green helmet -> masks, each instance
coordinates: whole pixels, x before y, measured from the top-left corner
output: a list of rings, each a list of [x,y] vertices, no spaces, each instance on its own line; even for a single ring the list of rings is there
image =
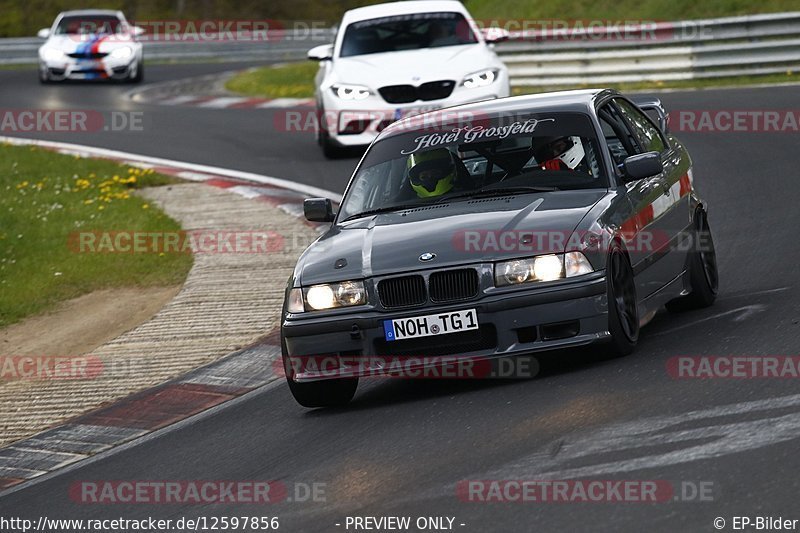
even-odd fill
[[[420,198],[426,198],[440,196],[453,189],[456,176],[456,168],[452,153],[444,147],[420,153],[411,154],[407,161],[410,185]]]

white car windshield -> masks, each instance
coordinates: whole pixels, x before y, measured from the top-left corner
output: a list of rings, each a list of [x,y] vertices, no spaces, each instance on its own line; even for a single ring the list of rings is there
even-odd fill
[[[380,140],[371,146],[350,185],[342,203],[338,221],[342,221],[375,213],[446,202],[466,201],[478,197],[505,194],[599,188],[608,188],[608,182],[595,130],[588,115],[576,112],[521,114],[465,119],[462,115],[454,123],[436,119],[436,114],[416,117],[422,127],[411,130],[403,123],[397,125],[405,130]]]
[[[347,26],[342,43],[340,57],[347,57],[360,55],[458,45],[475,44],[478,40],[474,32],[462,14],[453,12],[437,12],[435,13],[419,13],[384,17],[355,22]]]
[[[63,17],[59,22],[54,34],[58,35],[81,35],[104,34],[114,34],[122,31],[122,22],[118,17],[110,15],[98,15],[96,16],[71,16]]]

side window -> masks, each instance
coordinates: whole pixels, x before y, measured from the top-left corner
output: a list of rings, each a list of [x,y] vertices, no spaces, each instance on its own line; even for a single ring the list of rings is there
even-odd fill
[[[621,113],[632,127],[639,142],[645,152],[654,151],[661,153],[666,149],[666,143],[660,131],[652,123],[646,115],[627,101],[620,99],[614,99]]]
[[[608,146],[610,154],[618,170],[624,159],[630,156],[641,152],[637,140],[634,136],[616,108],[609,104],[607,104],[598,110],[598,115],[607,147]]]

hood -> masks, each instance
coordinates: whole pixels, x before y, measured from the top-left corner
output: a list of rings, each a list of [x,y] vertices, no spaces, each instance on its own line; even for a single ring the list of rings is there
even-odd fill
[[[403,84],[417,85],[431,81],[446,79],[453,79],[458,83],[467,75],[483,69],[502,66],[494,53],[483,44],[477,44],[441,47],[336,58],[330,83],[342,83],[359,84],[377,88],[376,80],[380,80],[380,86]]]
[[[473,200],[372,216],[334,227],[309,247],[298,262],[295,276],[302,286],[315,284],[466,264],[494,261],[541,254],[563,252],[572,232],[586,214],[607,192],[603,190],[586,191],[563,191]],[[435,259],[423,263],[419,258],[424,253],[435,253]],[[345,259],[346,265],[337,269],[335,265]],[[538,237],[532,242],[527,240],[532,233]]]
[[[41,48],[53,48],[68,54],[81,52],[86,53],[90,53],[93,47],[100,52],[107,53],[117,48],[124,46],[131,46],[133,41],[129,36],[117,34],[111,35],[98,35],[83,36],[57,35],[50,37]]]

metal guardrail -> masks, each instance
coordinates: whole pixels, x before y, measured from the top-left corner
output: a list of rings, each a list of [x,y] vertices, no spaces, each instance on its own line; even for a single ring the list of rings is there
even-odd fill
[[[551,23],[547,28],[512,32],[511,40],[496,45],[496,50],[509,68],[513,86],[531,86],[597,84],[644,81],[665,81],[776,73],[800,69],[800,12],[792,12],[725,18],[604,27],[572,26],[566,21],[559,27]],[[144,41],[145,55],[148,60],[179,61],[213,59],[223,61],[302,60],[310,47],[326,42],[326,32],[271,31],[269,41],[238,39],[170,41]],[[43,41],[35,38],[0,39],[0,64],[31,64],[37,62],[37,51]]]
[[[515,32],[510,41],[497,45],[496,50],[508,66],[513,86],[542,86],[588,84],[604,84],[645,81],[668,81],[779,73],[800,69],[800,12],[770,14],[604,28],[551,28],[540,31]]]

